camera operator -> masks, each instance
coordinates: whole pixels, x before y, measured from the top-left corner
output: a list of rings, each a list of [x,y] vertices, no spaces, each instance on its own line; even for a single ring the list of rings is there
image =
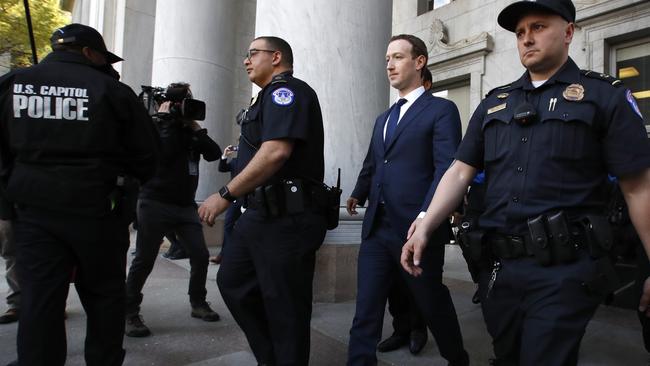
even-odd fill
[[[221,157],[221,148],[207,134],[207,130],[202,128],[193,118],[203,118],[191,116],[184,111],[184,103],[191,98],[190,85],[183,83],[174,83],[167,88],[167,99],[171,99],[172,90],[176,96],[181,91],[182,97],[163,101],[154,117],[154,122],[161,138],[162,155],[154,177],[142,187],[138,198],[137,209],[138,229],[135,257],[130,267],[126,284],[127,292],[126,327],[125,334],[131,337],[144,337],[151,334],[139,313],[143,296],[141,292],[148,276],[151,272],[158,254],[163,236],[171,230],[176,233],[189,255],[191,268],[189,286],[189,293],[191,308],[191,316],[206,321],[219,321],[219,315],[211,309],[206,300],[206,280],[209,254],[205,242],[195,200],[195,194],[198,182],[198,166],[201,154],[206,161],[215,161]]]

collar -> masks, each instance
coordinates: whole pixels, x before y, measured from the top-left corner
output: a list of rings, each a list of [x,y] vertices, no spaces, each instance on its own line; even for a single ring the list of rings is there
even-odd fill
[[[425,91],[424,87],[420,86],[407,94],[403,97],[398,98],[397,100],[402,99],[406,99],[407,101],[402,108],[403,109],[407,109],[403,107],[409,104],[409,106],[422,95]]]
[[[42,63],[56,62],[75,63],[82,64],[94,67],[94,65],[87,59],[83,55],[72,52],[65,51],[61,50],[56,50],[47,55],[42,61]]]
[[[563,66],[540,87],[540,88],[557,83],[571,84],[580,82],[580,70],[573,60],[569,57]],[[526,71],[516,82],[511,85],[515,88],[520,88],[527,91],[536,89],[532,84],[528,71]]]

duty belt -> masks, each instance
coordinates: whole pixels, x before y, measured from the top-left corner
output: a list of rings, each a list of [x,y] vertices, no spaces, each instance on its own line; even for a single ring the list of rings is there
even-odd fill
[[[533,240],[530,235],[510,235],[506,234],[492,233],[487,236],[487,241],[489,249],[496,258],[503,259],[515,259],[535,255]],[[586,247],[588,243],[583,229],[577,227],[571,234],[570,239],[570,243],[577,249]]]

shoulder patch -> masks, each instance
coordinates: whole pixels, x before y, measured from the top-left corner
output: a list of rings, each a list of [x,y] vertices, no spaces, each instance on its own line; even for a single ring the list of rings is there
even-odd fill
[[[639,117],[643,119],[643,118],[642,114],[630,89],[629,88],[626,92],[626,98],[628,102],[634,111]]]
[[[272,92],[272,101],[276,104],[282,106],[288,106],[292,104],[294,100],[294,92],[288,88],[282,87],[277,89]]]
[[[617,87],[623,85],[622,81],[610,75],[589,70],[580,70],[581,74],[587,77],[600,80],[608,83],[613,86]]]

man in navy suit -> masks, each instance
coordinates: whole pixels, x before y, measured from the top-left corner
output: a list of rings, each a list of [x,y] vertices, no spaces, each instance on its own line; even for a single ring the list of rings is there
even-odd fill
[[[401,250],[410,224],[427,206],[440,179],[450,164],[461,138],[461,126],[458,110],[452,102],[425,93],[422,83],[422,73],[426,66],[428,53],[423,41],[413,35],[400,35],[390,38],[386,56],[388,81],[399,93],[399,100],[376,120],[368,152],[354,190],[347,203],[348,212],[355,214],[357,205],[369,201],[362,229],[362,239],[358,261],[358,284],[356,310],[350,334],[348,365],[377,365],[376,348],[381,334],[388,290],[392,282],[401,278],[406,282],[424,319],[432,333],[442,356],[449,361],[449,365],[469,365],[469,359],[464,347],[455,309],[447,287],[442,284],[442,269],[444,258],[444,245],[449,239],[447,226],[438,229],[432,239],[432,250],[427,251],[421,265],[426,267],[421,277],[410,277],[399,265]]]

